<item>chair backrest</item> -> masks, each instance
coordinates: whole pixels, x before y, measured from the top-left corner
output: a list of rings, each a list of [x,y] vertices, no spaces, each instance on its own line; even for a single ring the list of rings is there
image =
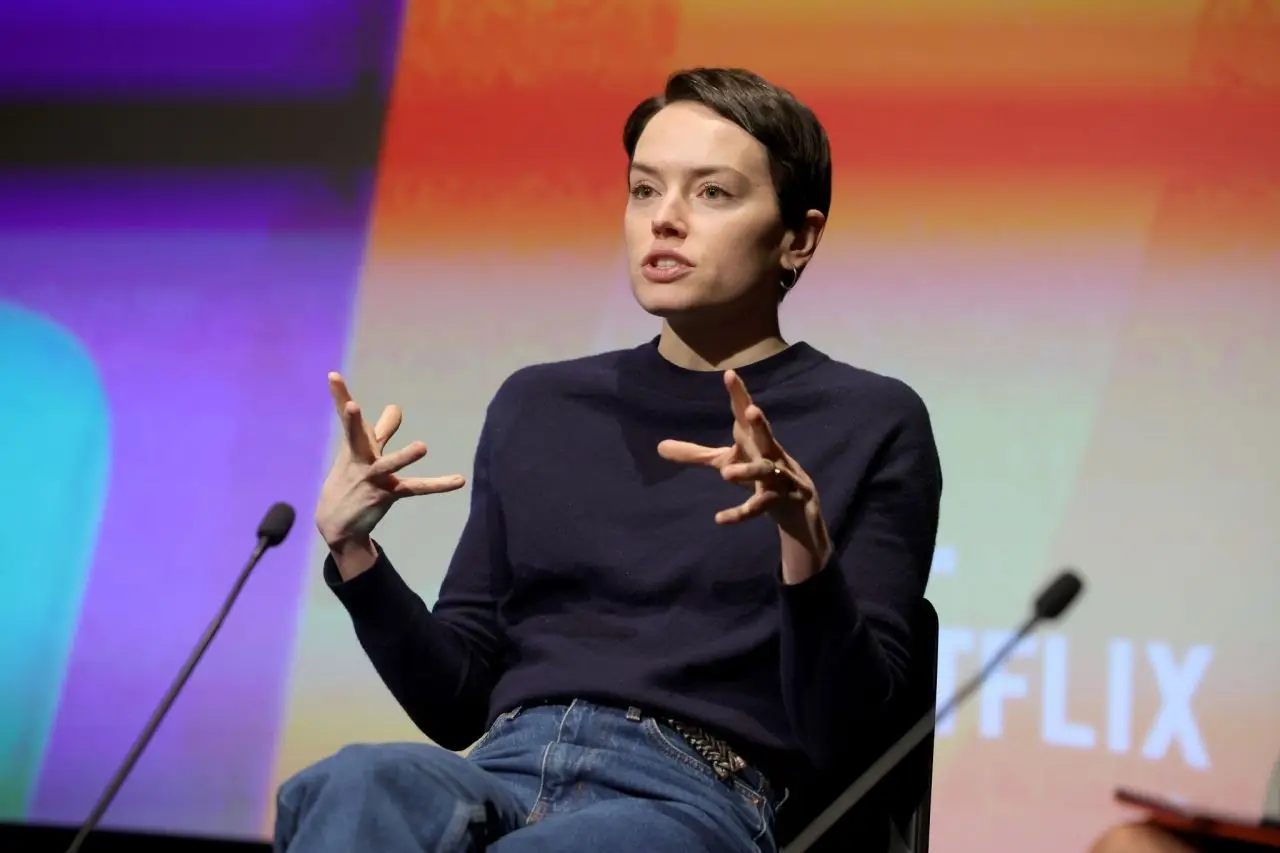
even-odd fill
[[[878,843],[882,833],[886,851],[901,851],[904,845],[910,853],[928,853],[934,739],[932,733],[867,796],[861,805],[830,829],[811,850],[815,853],[847,853],[854,844],[860,851]],[[893,728],[882,733],[877,743],[870,746],[867,765],[924,715],[932,711],[936,702],[939,623],[936,610],[928,600],[922,598],[911,630],[916,644],[912,657],[913,671],[909,679],[910,691],[895,716]],[[821,781],[779,813],[779,841],[784,845],[826,805],[842,792],[866,768],[851,767],[838,778]],[[893,829],[884,820],[887,811]]]
[[[913,853],[924,853],[928,851],[935,734],[931,731],[927,738],[918,746],[885,782],[892,787],[891,802],[895,805],[895,825],[907,849]],[[909,712],[899,735],[934,708],[937,700],[937,674],[940,626],[936,608],[926,599],[922,599],[912,631],[917,644],[914,654],[915,676],[911,679],[912,689]]]

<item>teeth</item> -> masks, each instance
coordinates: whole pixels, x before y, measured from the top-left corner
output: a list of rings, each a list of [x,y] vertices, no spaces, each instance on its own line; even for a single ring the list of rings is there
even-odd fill
[[[671,258],[662,258],[655,261],[654,266],[658,268],[674,268],[680,265],[679,262]]]

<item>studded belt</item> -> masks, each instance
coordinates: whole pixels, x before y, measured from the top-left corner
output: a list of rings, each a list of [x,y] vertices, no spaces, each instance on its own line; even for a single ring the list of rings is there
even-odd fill
[[[777,803],[774,790],[766,777],[752,766],[724,740],[697,726],[673,718],[655,717],[661,722],[677,732],[685,741],[710,767],[719,780],[727,783],[736,778],[756,787],[769,801]]]
[[[775,790],[765,775],[753,767],[726,741],[697,726],[664,715],[651,713],[633,706],[626,709],[626,717],[633,722],[639,722],[647,716],[675,731],[708,765],[718,779],[726,783],[737,779],[755,788],[772,803],[778,803]],[[549,698],[522,704],[521,708],[567,704],[570,700]]]

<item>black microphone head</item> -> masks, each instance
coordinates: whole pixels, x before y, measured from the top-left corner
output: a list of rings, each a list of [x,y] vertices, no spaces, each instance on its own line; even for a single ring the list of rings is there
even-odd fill
[[[1034,603],[1034,613],[1037,620],[1054,620],[1061,616],[1073,603],[1083,590],[1084,582],[1080,575],[1074,569],[1068,568],[1061,571],[1037,596]]]
[[[259,540],[265,542],[267,547],[273,547],[279,545],[287,536],[295,520],[296,513],[293,507],[287,503],[278,502],[270,507],[259,526],[257,533]]]

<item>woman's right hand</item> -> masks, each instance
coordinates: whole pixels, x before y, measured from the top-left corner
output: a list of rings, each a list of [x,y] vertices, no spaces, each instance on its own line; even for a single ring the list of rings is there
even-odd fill
[[[403,415],[397,406],[387,406],[373,429],[369,428],[357,403],[352,400],[344,380],[338,373],[330,373],[327,381],[344,430],[344,438],[332,467],[322,487],[315,514],[317,528],[331,550],[343,579],[348,580],[369,568],[376,561],[377,553],[370,538],[372,530],[395,502],[404,497],[453,491],[466,484],[461,475],[437,477],[402,477],[397,473],[425,456],[428,450],[423,442],[416,441],[395,452],[384,453],[387,443],[401,425]]]

